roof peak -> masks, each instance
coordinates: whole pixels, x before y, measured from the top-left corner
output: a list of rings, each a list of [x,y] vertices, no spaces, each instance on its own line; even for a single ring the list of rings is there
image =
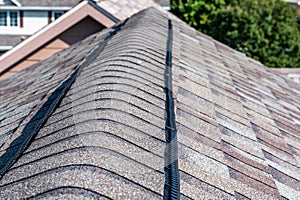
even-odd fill
[[[171,45],[167,46],[168,36],[170,32],[167,14],[151,8],[130,17],[122,27],[111,28],[95,34],[41,62],[1,82],[0,93],[0,139],[1,155],[18,147],[27,137],[21,138],[15,143],[10,143],[11,138],[17,138],[25,126],[32,131],[49,110],[54,100],[61,99],[52,113],[32,140],[26,150],[0,180],[1,198],[58,197],[68,199],[96,198],[155,199],[163,199],[165,179],[169,174],[164,172],[170,169],[165,159],[169,152],[165,150],[166,142],[165,131],[177,128],[178,154],[168,161],[178,162],[180,189],[180,195],[184,198],[196,199],[202,196],[209,199],[237,199],[241,198],[256,199],[291,199],[299,197],[300,139],[299,133],[300,121],[300,88],[291,86],[289,82],[242,54],[224,46],[191,28],[178,19],[172,20],[173,43],[171,57]],[[167,98],[174,99],[174,104],[169,104],[174,113],[165,110]],[[166,117],[173,118],[173,113],[175,118],[172,124],[166,122]],[[113,37],[109,37],[115,29],[119,31]],[[85,65],[77,77],[75,77],[83,63]],[[172,75],[169,71],[170,67],[172,63]],[[96,52],[103,47],[101,54]],[[166,98],[165,90],[170,93]],[[170,147],[177,146],[170,142]],[[165,85],[171,83],[172,87]]]

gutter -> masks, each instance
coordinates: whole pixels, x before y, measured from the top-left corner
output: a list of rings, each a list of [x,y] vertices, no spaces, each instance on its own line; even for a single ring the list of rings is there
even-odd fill
[[[27,7],[23,6],[19,7],[11,6],[0,6],[0,10],[4,10],[17,11],[50,11],[48,10],[55,11],[62,11],[69,10],[73,7],[51,7],[41,6],[43,7],[35,6],[29,6]]]
[[[13,48],[13,46],[0,46],[0,51],[7,51]]]

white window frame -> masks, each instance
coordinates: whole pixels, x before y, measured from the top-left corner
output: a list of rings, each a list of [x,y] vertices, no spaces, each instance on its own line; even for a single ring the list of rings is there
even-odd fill
[[[7,25],[0,25],[0,27],[7,27],[8,26],[8,15],[7,11],[0,11],[0,12],[5,13],[6,13],[6,23]]]
[[[52,15],[51,18],[52,22],[56,20],[55,17],[55,13],[62,13],[62,15],[66,13],[64,12],[66,11],[60,10],[56,11],[52,11]]]
[[[6,19],[7,25],[5,26],[1,26],[0,24],[0,27],[20,27],[20,12],[18,11],[3,11],[1,10],[0,12],[6,12]],[[16,12],[17,14],[17,26],[11,26],[11,23],[10,12]]]

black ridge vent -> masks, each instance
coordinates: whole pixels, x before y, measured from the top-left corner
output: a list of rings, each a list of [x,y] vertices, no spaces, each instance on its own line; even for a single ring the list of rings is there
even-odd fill
[[[165,155],[165,165],[164,169],[165,173],[164,198],[166,200],[175,200],[180,199],[180,181],[178,169],[178,154],[177,137],[177,133],[175,120],[174,103],[173,95],[172,90],[172,47],[173,37],[172,20],[168,20],[169,26],[167,46],[166,64],[165,73],[165,91],[166,95],[165,108],[165,115],[166,120],[165,125],[165,136],[166,140]]]
[[[98,45],[86,56],[84,61],[79,65],[77,67],[71,75],[62,83],[55,89],[42,106],[37,112],[30,120],[24,128],[20,136],[13,141],[10,146],[6,151],[0,158],[0,179],[19,158],[32,142],[39,131],[44,125],[48,119],[59,105],[59,104],[66,94],[84,67],[89,65],[102,51],[106,45],[109,39],[115,35],[127,21],[126,19],[124,22],[113,28],[113,29],[105,40]]]

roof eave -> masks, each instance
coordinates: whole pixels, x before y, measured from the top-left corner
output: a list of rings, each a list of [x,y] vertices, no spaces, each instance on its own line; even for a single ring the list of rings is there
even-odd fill
[[[35,6],[23,6],[19,7],[11,6],[2,6],[1,5],[0,10],[10,10],[27,11],[45,11],[54,10],[52,11],[59,10],[69,10],[73,7],[51,7],[41,6],[43,7]]]
[[[169,11],[171,10],[171,7],[169,6],[164,6],[163,9]]]
[[[13,48],[13,46],[0,46],[0,51],[7,51]]]

